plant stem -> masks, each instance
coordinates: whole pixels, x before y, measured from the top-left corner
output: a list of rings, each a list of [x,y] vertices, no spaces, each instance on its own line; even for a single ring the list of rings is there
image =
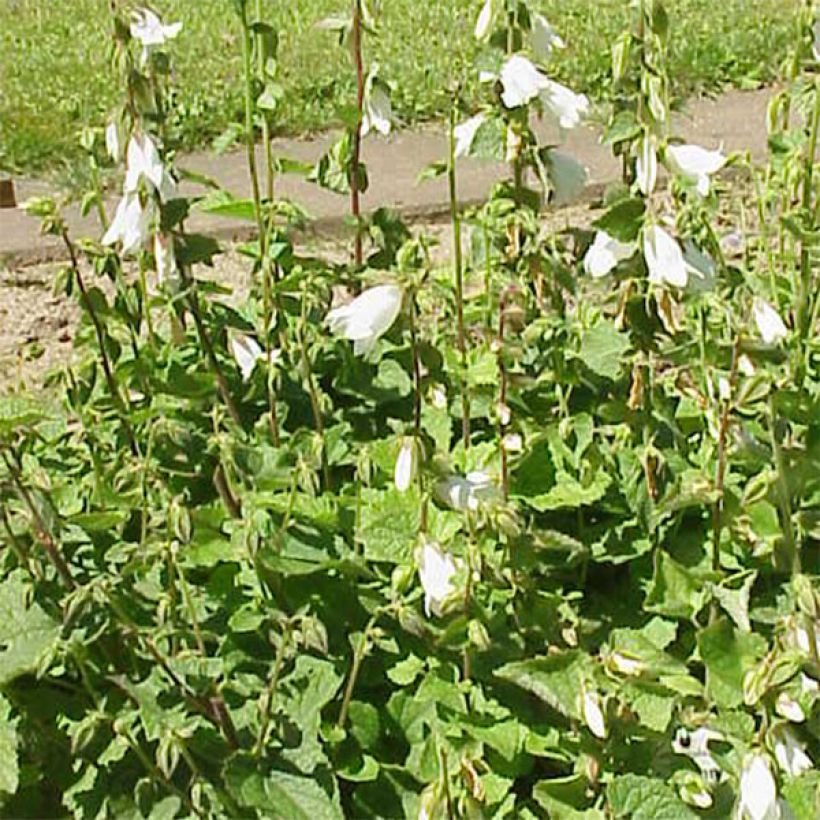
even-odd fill
[[[464,317],[463,266],[461,219],[458,204],[456,165],[456,146],[455,131],[457,111],[457,92],[450,110],[448,178],[451,221],[454,235],[453,242],[457,329],[457,341],[460,358],[461,371],[460,375],[462,406],[462,439],[465,452],[469,449],[471,436],[470,425],[470,402],[467,377],[467,347]]]
[[[357,94],[356,106],[357,110],[356,124],[352,132],[352,152],[350,185],[351,193],[351,213],[355,222],[354,259],[356,267],[360,268],[363,263],[363,240],[361,223],[360,178],[362,131],[362,124],[364,104],[365,84],[362,49],[362,17],[361,0],[353,0],[352,43],[351,43],[356,74]]]
[[[32,517],[34,535],[44,548],[49,559],[66,585],[72,590],[76,587],[74,579],[53,537],[50,533],[30,493],[23,480],[19,467],[7,453],[3,450],[3,459],[17,489],[20,497]]]
[[[284,665],[285,657],[291,639],[291,627],[289,623],[285,630],[275,657],[273,672],[267,690],[267,697],[262,717],[262,723],[254,752],[257,757],[261,755],[264,750],[268,730],[272,714],[273,702]]]
[[[195,281],[188,276],[180,266],[180,274],[188,291],[188,307],[193,317],[199,339],[206,355],[207,360],[216,380],[219,392],[229,414],[236,425],[241,426],[241,417],[231,395],[226,379],[216,356],[213,344],[202,317]]]
[[[272,151],[270,123],[266,112],[262,112],[262,132],[265,151],[266,171],[266,197],[269,202],[274,200],[275,170]],[[258,74],[260,81],[264,82],[266,74],[266,55],[264,47],[264,33],[260,32],[257,37]],[[263,19],[263,0],[256,0],[256,21],[261,23]]]
[[[816,244],[816,240],[803,237],[800,243],[801,273],[798,303],[797,327],[802,347],[806,349],[812,329],[810,322],[813,311],[811,307],[812,289],[812,251]],[[820,126],[820,82],[815,82],[813,112],[810,123],[809,142],[804,167],[802,206],[806,218],[812,221],[804,227],[807,232],[813,231],[816,223],[813,206],[814,184],[814,170]],[[802,384],[804,377],[802,360],[797,384]]]
[[[330,479],[324,444],[324,436],[325,430],[318,393],[313,376],[305,334],[305,330],[307,323],[307,294],[303,290],[302,299],[302,308],[300,320],[297,326],[297,340],[299,345],[303,371],[303,375],[308,391],[314,422],[315,431],[321,442],[322,447],[321,458],[321,466],[325,491],[330,488]]]
[[[729,380],[729,397],[724,399],[722,411],[720,417],[718,435],[718,461],[716,471],[715,488],[717,496],[713,510],[712,569],[715,574],[720,574],[720,546],[723,527],[723,517],[725,498],[725,481],[728,459],[728,435],[731,421],[732,401],[736,386],[740,354],[741,336],[738,335],[733,346],[732,359]],[[710,622],[717,620],[718,612],[717,602],[713,599],[710,612]]]
[[[415,289],[410,295],[410,326],[413,366],[414,398],[414,447],[421,448],[422,434],[422,409],[423,405],[422,390],[422,371],[418,340],[418,307]],[[422,505],[419,526],[420,533],[425,533],[427,529],[427,507],[424,495],[424,478],[423,471],[420,467],[417,471],[417,482]],[[417,449],[417,456],[421,462],[421,455]],[[358,493],[360,499],[360,489]]]
[[[503,413],[507,405],[508,383],[508,377],[506,365],[504,358],[505,354],[506,312],[508,292],[506,290],[500,295],[499,308],[499,317],[497,342],[498,348],[497,355],[500,387],[499,392],[499,405]],[[504,500],[508,500],[509,492],[508,458],[504,440],[504,418],[499,421],[499,432],[500,440],[502,489]]]
[[[798,574],[801,570],[801,564],[800,555],[794,538],[792,515],[793,513],[788,481],[788,470],[776,428],[777,417],[774,397],[773,393],[769,398],[768,411],[768,423],[771,443],[778,480],[778,499],[782,523],[783,535],[791,564],[792,574]]]
[[[94,328],[100,352],[101,362],[108,390],[119,416],[122,427],[133,455],[139,457],[139,449],[128,418],[128,409],[119,389],[108,354],[105,342],[105,333],[102,323],[90,298],[84,281],[75,249],[66,229],[62,229],[61,236],[69,256],[71,265],[79,290],[83,307],[90,319]]]
[[[367,652],[367,646],[370,634],[378,619],[378,613],[371,617],[362,633],[354,654],[351,668],[344,694],[341,708],[337,724],[338,728],[344,728],[347,718],[350,705],[362,662]]]

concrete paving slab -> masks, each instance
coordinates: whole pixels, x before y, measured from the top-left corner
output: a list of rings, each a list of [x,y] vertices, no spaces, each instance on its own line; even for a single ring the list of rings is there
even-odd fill
[[[396,209],[408,219],[434,219],[448,212],[448,191],[445,177],[419,184],[416,179],[423,168],[447,155],[446,135],[440,125],[397,132],[388,139],[365,139],[363,155],[372,185],[362,199],[365,212],[384,206]],[[693,100],[688,109],[675,117],[673,133],[709,148],[723,147],[724,151],[749,151],[756,161],[766,158],[766,111],[773,89],[754,91],[733,91],[717,98]],[[36,222],[18,210],[0,210],[0,263],[10,267],[64,259],[64,250],[58,240],[40,236]],[[600,145],[599,130],[587,126],[561,135],[541,122],[535,128],[543,142],[564,143],[562,148],[589,168],[589,192],[600,191],[602,186],[617,179],[621,169],[607,147]],[[277,195],[295,200],[309,212],[315,232],[332,235],[342,229],[348,212],[348,198],[324,190],[292,174],[277,178]],[[251,195],[245,151],[238,150],[219,157],[205,152],[180,158],[179,166],[211,178],[240,198]],[[459,200],[468,206],[485,199],[491,187],[508,173],[505,165],[468,159],[459,162]],[[188,229],[226,239],[248,238],[253,232],[253,226],[244,222],[197,213],[189,220]],[[273,146],[275,155],[313,162],[327,150],[337,134],[330,132],[310,140],[276,139]],[[74,236],[100,236],[96,218],[83,218],[76,207],[69,207],[65,215]],[[17,182],[18,202],[49,190],[42,181],[22,181]],[[185,194],[201,193],[205,190],[186,182],[181,188]],[[114,198],[109,205],[111,211],[116,203]],[[256,150],[261,161],[261,145]]]

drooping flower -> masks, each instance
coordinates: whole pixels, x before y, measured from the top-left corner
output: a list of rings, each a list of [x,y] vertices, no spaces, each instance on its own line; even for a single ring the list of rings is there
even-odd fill
[[[151,49],[163,46],[168,41],[177,37],[182,28],[181,22],[168,25],[164,25],[159,17],[149,9],[144,8],[133,11],[132,22],[130,28],[131,36],[143,45],[142,62],[146,62]]]
[[[684,288],[688,281],[688,271],[681,247],[664,229],[656,225],[650,225],[644,229],[643,238],[643,246],[644,256],[649,272],[649,281],[655,284],[667,284],[679,288]]]
[[[561,84],[545,78],[546,82],[540,93],[541,101],[549,113],[556,118],[561,128],[570,129],[577,127],[589,111],[589,100],[585,95],[576,93]]]
[[[364,106],[362,124],[362,137],[366,136],[374,129],[384,136],[388,136],[391,130],[393,121],[393,112],[389,88],[386,83],[380,80],[377,75],[378,67],[374,65],[366,81],[365,87]]]
[[[806,714],[799,702],[786,692],[781,692],[778,696],[775,702],[775,709],[778,715],[794,723],[803,723],[806,719]]]
[[[118,164],[122,158],[122,152],[119,135],[119,130],[115,122],[110,122],[106,128],[105,135],[106,150],[111,159]]]
[[[231,352],[241,372],[243,381],[248,381],[251,376],[256,365],[260,361],[264,361],[266,357],[264,352],[258,343],[253,337],[237,332],[232,332],[229,341]],[[281,357],[281,350],[270,350],[270,359],[273,364]]]
[[[171,284],[175,280],[178,270],[174,246],[173,238],[162,234],[161,232],[157,231],[154,237],[154,253],[156,265],[158,283],[161,286],[167,282]]]
[[[500,79],[502,86],[502,100],[505,106],[510,109],[519,107],[528,103],[542,92],[549,88],[551,81],[537,69],[529,59],[521,55],[513,55],[507,61],[501,71]]]
[[[636,250],[635,244],[620,242],[604,231],[599,230],[596,234],[593,242],[584,258],[584,270],[594,278],[601,278],[607,275],[621,262],[633,256]]]
[[[771,770],[768,758],[760,752],[754,752],[746,757],[743,763],[740,779],[739,796],[736,812],[737,820],[777,820],[780,816],[780,811],[777,799],[777,790],[776,783]]]
[[[462,512],[476,512],[483,503],[492,499],[496,494],[496,489],[489,475],[482,471],[468,472],[466,476],[452,476],[438,483],[435,488],[436,496],[444,503],[448,505],[453,509]]]
[[[721,769],[709,749],[709,742],[726,740],[724,735],[707,727],[701,727],[692,732],[683,728],[679,729],[672,743],[674,753],[689,757],[698,768],[707,782],[714,783],[719,779]]]
[[[479,13],[474,31],[474,35],[477,40],[482,41],[486,40],[490,35],[492,31],[492,24],[495,13],[495,8],[496,0],[487,0]]]
[[[765,344],[774,345],[785,339],[788,335],[788,331],[778,312],[767,302],[761,298],[756,297],[753,302],[752,309],[753,317],[759,333]]]
[[[814,766],[813,761],[806,752],[804,746],[799,741],[792,730],[787,725],[781,725],[772,730],[772,735],[774,746],[774,753],[778,764],[783,771],[792,777],[799,777],[802,773],[812,770]]]
[[[402,493],[406,492],[417,474],[418,466],[418,452],[415,439],[411,437],[406,437],[402,440],[395,466],[394,477],[395,487]]]
[[[607,666],[617,673],[629,676],[637,676],[642,674],[646,669],[646,665],[642,660],[625,654],[621,652],[615,651],[610,654],[607,659]]]
[[[451,554],[443,552],[436,542],[426,542],[419,551],[417,561],[420,581],[425,594],[425,612],[429,618],[432,613],[438,616],[442,613],[442,604],[455,590],[452,580],[458,569],[456,562]]]
[[[482,113],[474,116],[455,127],[454,131],[455,143],[455,157],[464,157],[469,155],[478,130],[484,124],[486,117]]]
[[[116,210],[114,217],[105,234],[102,241],[104,245],[110,246],[121,242],[123,255],[128,255],[141,249],[149,239],[152,216],[152,208],[144,207],[139,195],[135,193],[126,193],[120,201]]]
[[[557,205],[565,205],[576,199],[583,191],[586,185],[588,177],[586,168],[572,157],[566,153],[555,150],[550,150],[547,156],[547,169],[553,188],[553,202]]]
[[[156,144],[147,134],[142,133],[133,135],[129,142],[127,150],[127,169],[125,181],[125,192],[130,193],[138,191],[141,179],[145,179],[159,195],[160,199],[164,202],[173,197],[176,189],[176,184],[166,169],[160,157]]]
[[[374,350],[377,340],[391,328],[400,312],[403,294],[401,289],[395,285],[390,284],[373,287],[365,291],[349,304],[331,310],[326,317],[326,321],[332,332],[354,342],[354,351],[356,355],[368,355]]]
[[[605,740],[608,734],[603,708],[602,700],[597,692],[584,689],[581,696],[580,710],[585,723],[594,736]]]
[[[696,189],[701,196],[706,196],[710,188],[710,177],[722,169],[727,162],[727,158],[719,151],[710,151],[694,144],[670,145],[666,150],[666,155],[672,170],[684,178],[695,183]]]
[[[641,141],[636,163],[636,176],[639,189],[644,196],[649,196],[654,192],[657,181],[658,164],[656,147],[654,139],[647,134]]]
[[[502,446],[505,451],[509,453],[519,453],[523,451],[523,439],[521,435],[516,433],[512,433],[505,435],[502,441]]]
[[[530,46],[535,57],[541,61],[546,61],[555,49],[561,49],[565,48],[565,44],[563,40],[552,27],[543,15],[539,14],[534,14],[531,18],[531,29],[529,37],[530,42]]]

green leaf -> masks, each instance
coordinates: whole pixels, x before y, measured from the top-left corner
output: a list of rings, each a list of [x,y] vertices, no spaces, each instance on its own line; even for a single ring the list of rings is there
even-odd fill
[[[540,512],[562,509],[575,509],[593,504],[603,498],[611,484],[611,479],[604,470],[597,471],[589,485],[583,485],[570,475],[560,470],[555,477],[556,485],[546,493],[529,498],[523,499],[527,504]]]
[[[691,620],[705,605],[707,596],[702,583],[686,568],[677,562],[662,549],[656,553],[653,577],[645,601],[646,610],[671,617]]]
[[[533,693],[559,712],[572,719],[581,719],[578,698],[585,682],[593,673],[593,664],[588,655],[576,650],[538,657],[526,661],[510,663],[497,670],[495,676],[511,682]]]
[[[630,820],[696,820],[699,816],[682,801],[671,787],[661,780],[632,774],[627,774],[614,779],[607,788],[608,803],[615,818],[630,818]]]
[[[42,420],[44,416],[42,402],[31,398],[20,396],[6,396],[0,398],[0,436],[8,436],[20,427],[29,427]]]
[[[36,603],[31,603],[22,571],[18,571],[9,576],[0,587],[0,686],[5,685],[24,674],[35,672],[43,659],[54,647],[60,634],[60,626]]]
[[[627,335],[618,331],[612,322],[602,320],[594,327],[583,334],[580,349],[579,356],[586,366],[596,374],[613,381],[617,379],[621,373],[624,356],[631,346]]]
[[[361,523],[359,534],[367,560],[394,563],[406,563],[410,561],[417,538],[421,506],[416,487],[411,487],[406,493],[400,493],[392,486],[389,490],[379,490],[367,488],[362,491],[362,502]]]
[[[603,820],[604,814],[599,810],[590,807],[590,784],[586,777],[579,774],[575,774],[570,776],[539,781],[533,789],[533,799],[546,810],[548,817],[564,820]]]
[[[813,770],[805,773],[797,778],[790,779],[783,785],[783,795],[788,803],[794,815],[795,820],[816,820],[820,815],[820,772]]]
[[[196,204],[195,209],[208,214],[256,223],[257,219],[254,201],[250,199],[238,199],[226,191],[220,190],[211,193]]]
[[[665,732],[671,720],[676,703],[676,694],[665,687],[649,681],[627,681],[624,685],[622,691],[630,706],[637,716],[641,724],[656,732]]]
[[[636,241],[643,225],[646,206],[644,200],[639,198],[629,198],[619,201],[614,205],[600,218],[593,223],[594,227],[607,233],[622,242],[632,242]]]
[[[723,619],[714,623],[700,632],[698,636],[698,646],[701,657],[707,669],[707,694],[722,708],[734,708],[743,704],[743,677],[766,653],[768,646],[766,639],[760,635],[743,633],[735,629],[728,620]]]
[[[751,591],[757,577],[757,572],[752,572],[740,574],[713,588],[713,594],[723,608],[742,632],[751,632],[751,624],[749,618],[749,607]],[[735,587],[740,580],[740,587]]]
[[[231,795],[243,807],[261,810],[264,817],[274,820],[344,820],[337,799],[332,799],[314,778],[303,777],[280,771],[274,771],[264,774],[247,758],[239,757],[230,762],[225,773],[225,779]]]
[[[11,719],[12,708],[10,703],[0,694],[0,792],[8,794],[15,794],[19,786],[18,745],[18,738],[15,721]]]
[[[410,685],[425,668],[425,662],[415,655],[411,654],[388,670],[386,674],[389,680],[401,687]]]

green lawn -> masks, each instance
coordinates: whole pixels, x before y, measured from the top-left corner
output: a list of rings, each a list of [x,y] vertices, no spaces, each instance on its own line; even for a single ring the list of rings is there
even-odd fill
[[[86,123],[102,123],[119,92],[107,66],[109,20],[106,0],[0,0],[0,167],[26,173],[56,170],[76,156],[76,133]],[[793,28],[790,13],[798,0],[668,0],[675,27],[672,61],[680,92],[712,91],[725,84],[748,84],[774,77]],[[382,36],[368,56],[380,61],[384,75],[398,82],[394,102],[401,117],[408,122],[439,116],[446,106],[448,81],[471,56],[473,22],[482,3],[478,0],[383,0]],[[179,136],[185,148],[200,147],[222,131],[240,112],[240,60],[236,25],[230,0],[155,0],[154,5],[169,21],[184,20],[184,28],[174,48],[178,86]],[[281,28],[282,76],[288,95],[280,116],[280,131],[290,133],[320,129],[332,123],[339,102],[350,99],[352,83],[346,56],[329,34],[311,28],[318,18],[346,7],[346,0],[265,0],[272,20]],[[555,69],[560,78],[600,99],[605,97],[609,42],[622,31],[629,14],[627,0],[542,0],[543,10],[569,43]],[[468,96],[476,93],[475,85],[468,85]]]

